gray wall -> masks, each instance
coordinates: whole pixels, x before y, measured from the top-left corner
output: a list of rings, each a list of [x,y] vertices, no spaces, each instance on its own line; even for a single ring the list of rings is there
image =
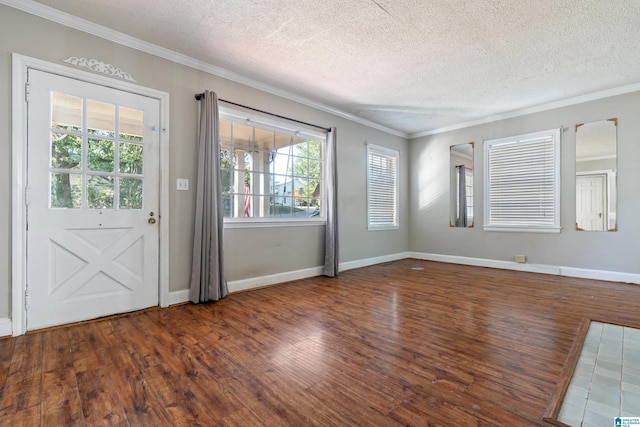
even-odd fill
[[[0,199],[3,203],[0,209],[0,318],[10,317],[11,264],[11,53],[16,53],[60,64],[62,59],[73,56],[97,59],[113,65],[131,74],[139,85],[167,92],[170,96],[170,216],[170,291],[187,289],[190,275],[194,200],[192,192],[175,191],[175,178],[195,179],[196,152],[195,148],[198,106],[192,95],[205,89],[215,90],[221,98],[325,126],[336,126],[338,130],[339,216],[341,249],[340,262],[346,262],[404,252],[408,247],[408,180],[407,140],[218,77],[32,16],[0,4]],[[224,233],[228,279],[232,281],[319,266],[323,261],[324,227],[309,227],[229,229]],[[400,230],[369,233],[366,229],[366,152],[365,141],[401,150],[400,204],[401,208]]]
[[[640,91],[558,109],[494,122],[431,136],[422,137],[410,141],[410,250],[423,253],[460,256],[513,262],[515,254],[524,254],[530,263],[640,274],[640,258],[637,241],[640,234],[640,198],[637,191],[640,175],[638,164],[640,157]],[[487,232],[483,231],[484,163],[483,140],[498,138],[562,127],[568,128],[562,135],[561,160],[561,224],[563,228],[560,234],[547,234],[500,232]],[[618,232],[581,232],[575,230],[575,124],[601,120],[612,117],[618,117]],[[449,227],[449,146],[475,140],[474,177],[475,227],[468,229]]]
[[[576,162],[576,172],[604,171],[610,171],[608,170],[616,171],[617,167],[617,159],[602,159],[600,160],[594,160],[582,161]]]

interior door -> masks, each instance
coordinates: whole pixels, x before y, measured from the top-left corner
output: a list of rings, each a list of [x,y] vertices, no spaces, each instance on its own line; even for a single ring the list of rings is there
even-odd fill
[[[606,214],[604,192],[606,177],[603,175],[578,175],[576,178],[576,222],[578,227],[584,230],[599,231],[603,231],[606,220]]]
[[[155,130],[159,122],[160,100],[31,69],[27,73],[29,83],[27,169],[27,329],[31,330],[145,308],[158,304],[159,214],[159,133]]]

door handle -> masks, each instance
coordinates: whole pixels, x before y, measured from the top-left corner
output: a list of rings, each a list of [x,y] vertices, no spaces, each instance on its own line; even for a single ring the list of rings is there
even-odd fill
[[[148,221],[149,224],[154,224],[156,223],[156,219],[154,218],[149,218]]]

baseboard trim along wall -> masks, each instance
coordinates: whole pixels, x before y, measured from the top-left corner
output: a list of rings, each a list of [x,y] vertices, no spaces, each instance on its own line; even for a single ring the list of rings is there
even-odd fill
[[[388,262],[409,258],[411,253],[407,252],[393,254],[370,258],[359,260],[340,263],[339,267],[339,271],[345,271],[353,269],[360,268],[383,263]]]
[[[168,304],[169,306],[182,303],[189,301],[189,290],[187,289],[188,290],[171,291],[169,294],[169,299]]]
[[[253,289],[306,278],[318,276],[322,274],[323,267],[314,267],[310,268],[276,274],[228,282],[228,288],[230,293]]]
[[[0,318],[0,337],[11,336],[12,334],[12,322],[10,318]]]
[[[433,261],[477,266],[527,272],[548,274],[571,277],[629,283],[640,284],[640,274],[627,273],[603,270],[597,270],[540,264],[517,263],[517,262],[477,258],[427,253],[411,252],[409,256],[411,258]]]
[[[405,252],[340,263],[339,272],[410,258],[424,260],[510,270],[600,280],[640,284],[640,274],[635,274],[611,271],[586,269],[539,264],[518,263],[509,261],[496,260],[437,254],[414,252]],[[322,275],[323,266],[311,268],[228,282],[228,287],[230,293],[270,286],[290,281],[314,277]],[[169,292],[169,306],[189,301],[189,290],[184,290]],[[3,336],[3,321],[0,319],[0,336]],[[8,320],[8,331],[5,335],[11,334],[11,324]]]

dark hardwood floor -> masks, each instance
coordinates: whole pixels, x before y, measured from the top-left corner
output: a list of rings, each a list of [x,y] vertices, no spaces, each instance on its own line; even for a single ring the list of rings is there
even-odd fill
[[[640,286],[411,260],[405,260],[342,273],[337,279],[313,278],[232,295],[216,303],[155,309],[82,324],[30,333],[22,337],[0,339],[0,426],[128,425],[133,426],[348,426],[539,426],[561,379],[562,371],[584,317],[640,328]]]

